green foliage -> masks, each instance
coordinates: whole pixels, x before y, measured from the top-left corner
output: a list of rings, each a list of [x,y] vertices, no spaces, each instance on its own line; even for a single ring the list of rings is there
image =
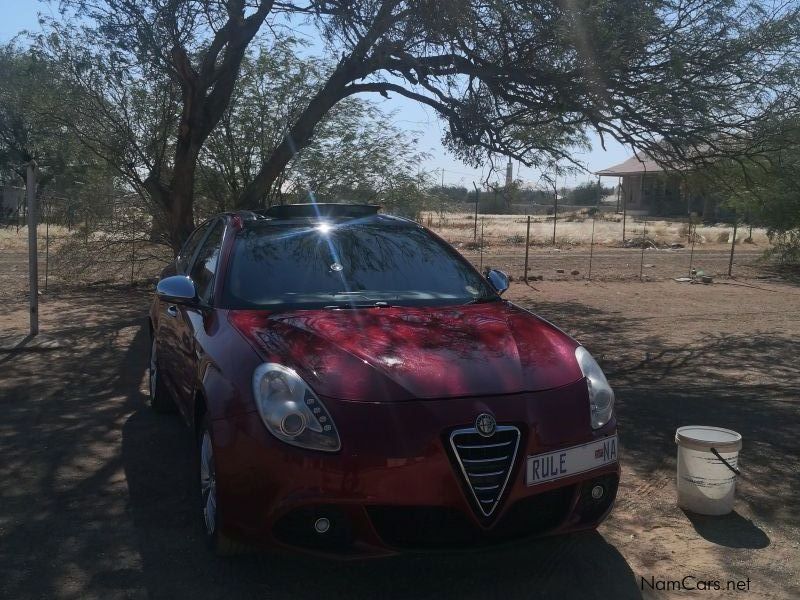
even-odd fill
[[[26,164],[33,159],[38,165],[37,177],[39,190],[54,186],[59,192],[69,188],[75,180],[86,176],[92,165],[81,157],[80,148],[76,141],[53,114],[60,102],[57,90],[52,84],[55,71],[52,64],[38,56],[34,51],[21,49],[12,42],[0,47],[0,179],[18,185],[25,185]]]
[[[800,262],[800,115],[788,115],[782,119],[774,121],[758,131],[752,144],[759,152],[754,156],[734,161],[720,161],[691,175],[690,183],[717,199],[723,206],[732,212],[735,218],[767,227],[770,238],[774,246],[772,253],[785,262]]]
[[[474,199],[470,201],[470,191],[465,187],[461,186],[445,185],[444,187],[440,186],[432,186],[429,192],[443,198],[449,202],[474,202]]]
[[[425,155],[417,151],[417,139],[410,133],[399,129],[394,123],[394,115],[384,113],[373,103],[360,97],[349,97],[338,102],[317,125],[313,140],[296,154],[264,199],[264,204],[317,201],[324,202],[343,200],[380,204],[399,215],[416,217],[430,194],[424,190],[429,178],[421,168]],[[200,204],[209,203],[218,210],[233,209],[240,192],[248,186],[282,139],[286,125],[304,108],[306,99],[327,75],[331,68],[325,61],[299,57],[302,48],[297,40],[287,37],[272,47],[257,47],[245,57],[240,77],[228,108],[219,125],[211,134],[201,155],[197,189]]]
[[[598,204],[601,198],[614,192],[614,188],[610,187],[600,186],[596,183],[586,182],[568,190],[563,196],[563,202],[568,205],[591,206]]]
[[[776,256],[781,263],[795,265],[800,264],[800,228],[785,230],[772,230],[770,233],[770,240],[773,244],[773,248],[770,254]]]
[[[492,192],[482,193],[479,202],[479,214],[510,214],[515,211],[512,207],[501,194],[495,194]]]

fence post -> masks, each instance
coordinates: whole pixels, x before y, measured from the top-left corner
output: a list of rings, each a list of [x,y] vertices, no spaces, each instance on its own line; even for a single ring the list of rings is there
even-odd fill
[[[35,175],[36,163],[32,159],[28,164],[26,186],[27,190],[27,213],[28,235],[29,265],[30,323],[30,335],[35,336],[39,333],[38,316],[38,261],[36,205],[36,186]]]
[[[593,259],[593,250],[595,227],[597,208],[592,211],[593,222],[592,220],[592,227],[590,245],[590,255],[589,260],[588,275],[587,280],[591,280],[592,267]]]
[[[647,220],[645,219],[644,221],[642,239],[641,257],[640,266],[640,281],[643,281],[643,264],[646,242],[646,232]]]
[[[626,213],[627,197],[627,193],[623,193],[622,198],[623,225],[622,226],[622,240],[623,246],[625,245],[626,223]]]
[[[45,218],[46,228],[46,251],[45,270],[45,274],[44,291],[46,292],[48,287],[49,265],[49,229],[51,214],[51,208],[52,198],[47,201],[46,205],[46,209],[43,214]]]
[[[483,253],[484,231],[484,219],[482,216],[481,221],[481,234],[479,246],[480,250],[480,262],[479,270],[482,274],[483,257]]]
[[[473,185],[475,189],[476,196],[475,203],[475,214],[474,225],[473,238],[473,242],[477,242],[477,225],[479,205],[479,191],[474,181],[473,180]]]
[[[738,218],[734,214],[734,226],[731,247],[730,257],[728,271],[728,276],[731,277],[732,275],[732,268],[734,256],[734,252],[737,232],[738,222]]]
[[[556,231],[558,204],[558,194],[556,186],[554,182],[554,217],[553,232],[552,245],[555,246],[556,244]]]
[[[527,219],[526,235],[525,250],[524,278],[525,283],[528,284],[528,276],[529,254],[530,234],[530,230],[531,218],[528,214]]]
[[[135,219],[131,218],[131,262],[130,281],[130,285],[133,286],[134,280],[134,269],[136,257],[135,250],[136,252],[135,243],[135,236],[136,232],[135,227]]]

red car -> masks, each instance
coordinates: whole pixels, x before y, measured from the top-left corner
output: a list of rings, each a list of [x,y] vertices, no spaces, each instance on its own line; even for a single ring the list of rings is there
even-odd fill
[[[191,235],[175,262],[163,272],[151,310],[150,393],[156,410],[177,409],[196,434],[198,454],[198,497],[209,542],[219,554],[249,546],[276,545],[342,556],[373,556],[414,549],[459,548],[596,527],[611,510],[620,477],[613,392],[590,353],[551,323],[499,297],[508,288],[508,277],[493,269],[484,277],[442,239],[413,221],[379,214],[378,207],[340,204],[276,206],[263,212],[225,214],[206,221]]]

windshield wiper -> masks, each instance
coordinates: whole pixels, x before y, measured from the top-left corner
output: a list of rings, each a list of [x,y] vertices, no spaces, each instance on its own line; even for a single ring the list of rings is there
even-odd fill
[[[467,305],[494,302],[500,298],[496,297],[480,297],[469,300],[463,304]]]
[[[394,306],[384,301],[378,301],[373,303],[354,303],[344,303],[324,306],[323,309],[350,309],[373,308],[386,308]]]

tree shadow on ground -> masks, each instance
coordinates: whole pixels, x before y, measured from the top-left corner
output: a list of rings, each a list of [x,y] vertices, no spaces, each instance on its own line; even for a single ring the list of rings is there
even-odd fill
[[[795,359],[800,353],[800,342],[792,336],[771,333],[743,334],[707,334],[679,345],[657,336],[642,335],[636,318],[625,318],[577,303],[566,302],[546,303],[538,302],[535,308],[545,315],[570,324],[570,329],[595,353],[615,391],[622,449],[628,460],[644,473],[657,469],[676,454],[674,435],[678,427],[689,425],[711,425],[732,429],[742,434],[744,446],[738,463],[745,477],[751,474],[761,489],[785,489],[785,494],[759,495],[757,499],[744,495],[753,513],[761,517],[771,517],[780,512],[800,520],[800,505],[787,506],[787,499],[800,499],[800,481],[796,476],[795,466],[800,460],[800,447],[796,442],[796,433],[800,428],[800,363]]]
[[[225,560],[214,558],[204,547],[194,500],[191,434],[176,415],[158,416],[146,408],[143,390],[148,341],[145,323],[146,297],[106,291],[102,296],[77,295],[65,300],[56,319],[63,346],[48,353],[17,353],[3,365],[0,394],[4,417],[0,424],[0,478],[9,484],[0,489],[0,597],[311,597],[593,597],[640,598],[636,578],[620,551],[596,533],[530,541],[513,546],[456,554],[408,555],[374,561],[336,562],[292,554],[270,553]],[[690,345],[675,346],[657,337],[639,334],[633,321],[577,303],[539,304],[537,310],[576,331],[602,361],[616,390],[625,468],[645,472],[663,467],[665,457],[675,457],[674,432],[679,425],[706,423],[735,429],[745,436],[740,464],[746,476],[758,473],[742,486],[740,498],[758,518],[797,522],[800,492],[795,467],[800,456],[793,432],[799,429],[797,343],[786,335],[708,336]],[[698,533],[713,543],[736,548],[762,548],[765,540],[735,517],[731,523],[694,523]]]
[[[4,411],[0,427],[0,480],[9,483],[0,489],[0,597],[80,597],[91,572],[116,564],[135,563],[136,554],[128,545],[130,531],[125,521],[127,489],[119,450],[122,424],[140,398],[139,388],[143,372],[140,353],[147,336],[141,309],[141,297],[134,302],[119,293],[98,297],[84,295],[62,305],[48,326],[48,333],[59,340],[59,346],[47,352],[17,352],[7,355],[0,381],[0,405]]]
[[[213,557],[204,545],[194,500],[191,434],[177,415],[156,415],[146,406],[144,393],[148,340],[144,315],[147,299],[143,293],[131,298],[128,291],[107,290],[101,295],[76,294],[62,301],[49,329],[62,343],[50,353],[18,352],[8,359],[0,386],[0,398],[5,414],[0,426],[0,477],[13,484],[0,490],[0,596],[17,598],[214,597],[475,597],[598,597],[640,598],[632,570],[616,548],[595,533],[533,541],[471,553],[412,555],[369,561],[340,562],[286,553],[259,554],[226,560]]]

